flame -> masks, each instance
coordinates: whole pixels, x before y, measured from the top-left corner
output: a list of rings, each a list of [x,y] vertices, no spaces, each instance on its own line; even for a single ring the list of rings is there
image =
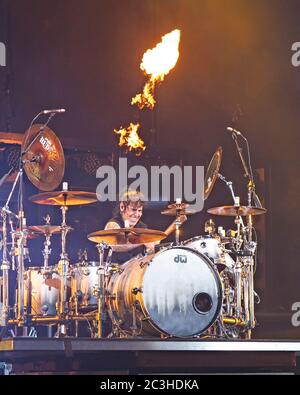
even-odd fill
[[[165,77],[175,66],[178,60],[179,54],[180,30],[176,29],[171,32],[163,36],[161,42],[156,45],[153,49],[149,49],[144,53],[140,67],[149,78],[144,88],[142,93],[136,95],[131,102],[132,105],[136,104],[141,109],[147,107],[153,109],[156,102],[154,96],[154,90],[156,84],[163,81]]]
[[[119,144],[120,148],[121,146],[125,146],[130,150],[128,151],[136,150],[139,155],[146,149],[146,147],[143,140],[139,137],[138,132],[140,125],[139,123],[135,124],[131,123],[127,129],[125,128],[121,128],[118,130],[114,129],[115,133],[120,135]]]

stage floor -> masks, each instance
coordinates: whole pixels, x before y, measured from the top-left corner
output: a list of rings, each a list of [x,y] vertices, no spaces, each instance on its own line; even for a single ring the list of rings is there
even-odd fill
[[[116,374],[191,373],[247,373],[298,373],[297,355],[300,358],[300,341],[240,340],[203,340],[169,339],[165,340],[141,339],[101,339],[79,338],[26,338],[19,337],[3,339],[0,343],[0,361],[10,365],[12,374]]]

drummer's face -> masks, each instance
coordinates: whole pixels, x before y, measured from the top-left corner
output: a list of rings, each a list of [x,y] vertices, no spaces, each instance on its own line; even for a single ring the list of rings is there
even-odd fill
[[[137,203],[131,203],[126,207],[121,202],[121,206],[120,206],[123,219],[126,227],[133,227],[137,224],[141,217],[143,213],[143,207],[141,204]]]

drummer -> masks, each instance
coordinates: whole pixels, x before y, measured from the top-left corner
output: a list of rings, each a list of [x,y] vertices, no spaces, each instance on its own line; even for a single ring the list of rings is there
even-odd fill
[[[144,197],[142,193],[134,190],[130,190],[124,193],[119,203],[114,212],[114,216],[106,223],[105,230],[124,228],[147,228],[147,225],[141,220],[145,204]],[[149,243],[129,250],[128,251],[122,250],[122,246],[118,248],[114,247],[114,253],[113,251],[112,261],[118,263],[123,263],[140,254],[144,254],[145,252],[150,253],[154,252],[154,247],[156,243]]]

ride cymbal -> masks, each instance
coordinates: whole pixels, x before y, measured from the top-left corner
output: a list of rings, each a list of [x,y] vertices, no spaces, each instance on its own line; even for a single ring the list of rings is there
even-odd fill
[[[258,215],[265,214],[267,210],[264,208],[260,208],[244,206],[220,206],[222,207],[217,207],[207,210],[207,212],[214,215],[225,216],[239,216]]]

